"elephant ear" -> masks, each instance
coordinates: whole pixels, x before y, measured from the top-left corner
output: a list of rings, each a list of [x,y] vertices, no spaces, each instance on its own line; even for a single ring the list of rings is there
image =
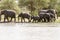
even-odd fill
[[[1,10],[0,14],[2,14],[0,15],[4,14],[4,10]]]
[[[3,10],[1,10],[1,15],[6,15],[4,14],[8,11],[5,9]]]

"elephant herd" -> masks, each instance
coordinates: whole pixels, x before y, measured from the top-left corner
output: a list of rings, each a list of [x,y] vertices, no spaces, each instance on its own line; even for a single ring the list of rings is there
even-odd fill
[[[27,19],[28,20],[28,22],[51,22],[56,20],[57,14],[56,14],[57,12],[55,10],[41,10],[38,12],[38,16],[31,15],[27,13],[23,13],[22,11],[20,14],[18,14],[17,18],[18,18],[18,22],[23,22],[23,21],[26,22],[26,20],[25,19]],[[1,19],[1,15],[4,15],[4,22],[6,22],[7,19],[7,22],[12,22],[12,19],[14,19],[14,22],[16,22],[16,12],[10,10],[2,10],[0,14],[0,22],[2,19]],[[10,17],[10,20],[9,20]],[[21,18],[21,19],[20,18]],[[21,21],[20,21],[21,20]]]

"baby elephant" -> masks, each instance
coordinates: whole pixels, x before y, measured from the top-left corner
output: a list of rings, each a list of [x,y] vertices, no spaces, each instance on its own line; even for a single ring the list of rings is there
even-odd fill
[[[31,16],[31,20],[34,20],[31,22],[36,22],[34,23],[39,22],[37,21],[41,18],[38,16]]]

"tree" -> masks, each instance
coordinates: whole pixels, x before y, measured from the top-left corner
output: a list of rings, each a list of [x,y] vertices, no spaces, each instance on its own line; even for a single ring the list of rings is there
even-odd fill
[[[60,16],[60,0],[58,0],[55,8],[57,11],[57,15]]]
[[[25,6],[25,0],[18,0],[18,4],[20,8],[21,7]]]
[[[33,10],[34,12],[36,8],[33,6],[35,5],[33,0],[28,0],[30,1],[26,1],[26,3],[25,3],[27,7],[31,12],[32,15],[33,12]]]
[[[27,7],[31,12],[32,15],[33,13],[32,12],[36,11],[36,13],[37,15],[38,11],[44,8],[47,8],[56,9],[57,1],[58,0],[20,0],[19,5],[23,7],[27,6]],[[34,12],[34,14],[35,14],[35,13]]]
[[[19,10],[18,4],[14,1],[16,0],[2,0],[0,4],[1,4],[0,7],[1,10],[6,9],[8,9],[15,10],[17,13]]]
[[[57,3],[57,0],[50,0],[49,5],[48,9],[49,8],[50,9],[54,9]]]
[[[31,15],[32,13],[35,9],[34,5],[34,1],[32,0],[19,0],[19,7],[23,8],[23,7],[27,6],[26,7],[30,12],[31,10]]]

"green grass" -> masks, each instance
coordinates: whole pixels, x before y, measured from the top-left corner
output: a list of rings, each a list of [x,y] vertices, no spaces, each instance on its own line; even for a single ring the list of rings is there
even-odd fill
[[[60,18],[59,16],[58,19],[57,18],[55,22],[60,23]]]

